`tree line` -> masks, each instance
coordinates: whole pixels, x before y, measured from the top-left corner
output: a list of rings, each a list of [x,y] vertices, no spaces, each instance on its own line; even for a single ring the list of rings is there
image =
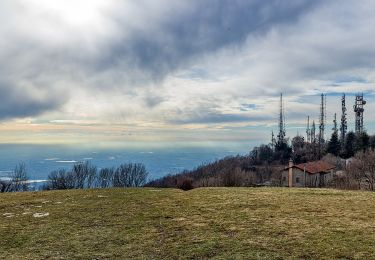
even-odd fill
[[[336,166],[338,170],[342,170],[340,175],[336,175],[334,181],[326,185],[331,187],[356,189],[368,187],[371,191],[373,186],[368,184],[374,183],[375,188],[375,171],[372,176],[372,171],[370,166],[363,166],[363,163],[369,164],[371,157],[375,162],[375,135],[370,136],[365,132],[358,135],[352,132],[348,133],[343,143],[340,142],[336,130],[328,141],[318,141],[306,142],[303,136],[298,135],[292,138],[291,141],[287,138],[283,138],[276,142],[265,145],[261,145],[252,149],[248,155],[242,156],[227,157],[195,168],[195,169],[166,176],[149,182],[146,186],[154,187],[179,188],[186,190],[198,187],[221,186],[231,187],[240,186],[258,186],[263,185],[276,186],[280,185],[280,180],[281,172],[291,158],[294,163],[303,163],[318,160],[325,160]],[[346,159],[353,158],[351,166],[346,168]],[[357,169],[358,165],[362,165],[363,168]],[[357,182],[361,179],[360,186]],[[374,175],[374,181],[371,179]]]
[[[242,156],[239,155],[235,156],[229,156],[222,159],[199,166],[192,170],[186,170],[180,173],[168,175],[158,179],[151,181],[144,186],[148,187],[171,188],[179,188],[185,190],[200,187],[253,187],[271,180],[273,175],[280,171],[280,165],[271,165],[267,163],[260,165],[256,165],[253,157],[249,155]]]
[[[364,152],[375,149],[375,135],[370,136],[365,132],[358,134],[352,132],[348,132],[343,142],[340,142],[337,131],[333,131],[330,139],[326,142],[320,142],[316,141],[310,142],[306,142],[304,137],[299,135],[294,137],[290,142],[287,138],[281,143],[262,145],[253,149],[250,154],[253,157],[256,164],[262,164],[265,162],[272,164],[286,164],[291,157],[295,163],[306,163],[304,162],[319,160],[328,154],[330,154],[343,159],[347,159],[352,157],[359,152]]]
[[[333,183],[336,188],[347,189],[353,189],[364,190],[375,191],[375,150],[358,151],[355,156],[351,158],[349,162],[343,171],[338,172],[336,175]]]
[[[79,162],[74,164],[71,169],[61,169],[53,171],[49,174],[46,181],[41,188],[43,190],[55,190],[78,189],[104,188],[119,187],[141,187],[146,183],[148,176],[148,172],[143,163],[126,163],[122,164],[116,168],[115,167],[98,169],[96,166],[87,161],[83,162]],[[30,184],[25,165],[24,163],[20,163],[15,169],[9,178],[5,179],[0,179],[0,192],[17,192],[30,190]]]

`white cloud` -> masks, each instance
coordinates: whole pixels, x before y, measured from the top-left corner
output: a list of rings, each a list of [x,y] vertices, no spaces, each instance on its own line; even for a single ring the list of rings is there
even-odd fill
[[[285,92],[288,122],[301,123],[308,114],[318,113],[319,98],[315,96],[321,92],[352,92],[362,91],[373,93],[375,57],[373,29],[375,25],[374,11],[375,5],[372,1],[290,1],[281,3],[277,1],[150,1],[74,0],[5,0],[0,3],[0,58],[3,62],[0,66],[0,92],[4,93],[0,98],[0,118],[7,119],[32,116],[38,122],[64,122],[106,124],[125,124],[135,126],[152,126],[159,128],[182,124],[208,127],[218,127],[256,125],[270,125],[277,117],[279,92]],[[329,113],[339,112],[339,97],[334,97],[329,105]],[[375,121],[375,116],[369,114],[366,119]],[[244,104],[253,109],[242,109]],[[374,96],[369,96],[370,101],[375,101]]]

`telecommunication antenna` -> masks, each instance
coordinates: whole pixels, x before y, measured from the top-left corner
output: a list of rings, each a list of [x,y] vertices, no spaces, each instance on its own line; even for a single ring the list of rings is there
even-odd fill
[[[355,101],[355,105],[353,106],[355,114],[355,131],[357,135],[362,134],[364,130],[364,122],[363,118],[364,110],[364,106],[366,103],[365,99],[364,101],[363,93],[361,94],[357,94],[356,97]]]
[[[279,132],[277,138],[278,136],[278,143],[284,143],[285,141],[286,132],[285,129],[285,117],[284,112],[283,99],[282,92],[280,95],[280,101],[279,122]]]
[[[313,119],[311,131],[311,136],[310,138],[312,143],[315,143],[316,141],[316,127],[315,122]]]
[[[334,125],[332,129],[336,135],[338,131],[337,124],[337,115],[335,112],[334,116],[333,125]]]
[[[346,110],[347,112],[346,105],[346,97],[344,93],[341,100],[342,108],[341,122],[340,129],[340,141],[342,145],[343,146],[345,142],[346,135],[347,129],[347,117]]]
[[[310,128],[310,118],[308,115],[307,120],[307,125],[306,134],[307,138],[306,140],[307,142],[311,142],[310,135],[311,135],[310,131],[311,133]]]
[[[325,106],[325,98],[324,94],[321,94],[321,100],[320,111],[320,115],[319,136],[319,143],[324,143],[325,125]]]

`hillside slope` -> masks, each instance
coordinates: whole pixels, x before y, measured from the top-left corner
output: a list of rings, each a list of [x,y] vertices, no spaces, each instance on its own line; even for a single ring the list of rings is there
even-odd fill
[[[161,259],[172,258],[213,257],[224,258],[228,257],[247,258],[363,258],[375,255],[375,248],[373,244],[375,237],[375,193],[314,189],[250,188],[205,188],[192,190],[188,192],[172,189],[140,189],[79,190],[9,194],[0,194],[0,258],[17,259],[23,258],[38,259],[42,258],[61,259],[79,258],[83,259],[144,258]]]

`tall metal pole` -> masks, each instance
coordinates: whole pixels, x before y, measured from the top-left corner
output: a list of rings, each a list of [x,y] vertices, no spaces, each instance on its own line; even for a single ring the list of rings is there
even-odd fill
[[[285,134],[286,136],[285,129],[285,124],[284,120],[285,120],[284,114],[283,101],[283,97],[281,92],[280,97],[280,103],[279,120],[279,128],[278,139],[278,143],[280,144],[285,142]]]
[[[320,114],[320,118],[319,135],[319,141],[323,143],[324,142],[325,124],[325,105],[324,94],[321,94],[321,99]]]
[[[321,158],[323,150],[323,145],[325,141],[324,139],[325,127],[325,99],[324,94],[321,94],[321,100],[320,113],[320,117],[319,134],[319,141],[318,139],[319,145],[319,153],[318,155],[319,159]]]
[[[311,142],[310,139],[310,118],[308,115],[307,122],[307,126],[306,133],[307,139],[306,140],[308,143]]]
[[[355,130],[357,135],[362,134],[364,130],[364,119],[363,121],[364,106],[366,103],[365,99],[364,101],[363,93],[361,94],[357,94],[356,96],[354,108],[355,116]]]
[[[334,116],[333,125],[334,125],[332,129],[336,135],[338,131],[337,124],[337,115],[335,112]]]
[[[316,128],[315,121],[313,120],[311,132],[311,142],[314,143],[316,142]]]
[[[347,129],[347,120],[346,115],[347,117],[346,110],[347,112],[346,105],[346,98],[345,94],[343,94],[341,104],[342,102],[342,113],[341,117],[340,134],[340,139],[341,145],[343,148],[345,141]]]

